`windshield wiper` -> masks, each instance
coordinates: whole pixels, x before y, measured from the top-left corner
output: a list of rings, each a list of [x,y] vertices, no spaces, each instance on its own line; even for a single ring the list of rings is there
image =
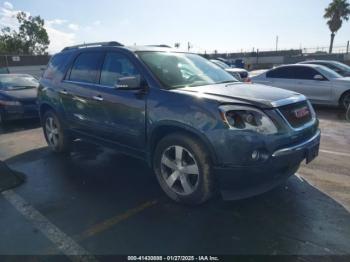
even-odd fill
[[[6,90],[16,90],[27,89],[36,88],[36,86],[11,86],[6,88],[8,89]]]

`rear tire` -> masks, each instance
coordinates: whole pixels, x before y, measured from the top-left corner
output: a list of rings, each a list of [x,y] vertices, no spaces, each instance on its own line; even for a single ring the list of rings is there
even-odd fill
[[[66,153],[70,152],[71,146],[71,140],[65,131],[63,127],[63,125],[56,113],[50,110],[44,114],[42,121],[42,124],[45,137],[47,142],[49,146],[54,152],[59,153]]]
[[[153,163],[154,171],[161,187],[168,197],[177,202],[193,205],[197,205],[205,202],[212,196],[214,187],[214,181],[211,172],[211,163],[209,154],[206,149],[199,140],[187,135],[179,133],[166,136],[157,144],[154,155]]]

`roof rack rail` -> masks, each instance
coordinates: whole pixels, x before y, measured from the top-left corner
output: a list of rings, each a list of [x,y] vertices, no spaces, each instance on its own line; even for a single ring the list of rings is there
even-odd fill
[[[124,46],[120,43],[115,41],[112,41],[108,42],[104,42],[86,43],[78,45],[70,46],[66,47],[61,51],[65,51],[75,49],[91,47],[102,46]]]

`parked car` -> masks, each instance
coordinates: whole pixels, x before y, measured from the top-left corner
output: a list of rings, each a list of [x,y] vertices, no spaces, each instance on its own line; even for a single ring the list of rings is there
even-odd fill
[[[229,73],[238,80],[238,81],[243,82],[243,81],[240,74],[237,72],[234,71],[236,70],[231,70],[232,68],[223,62],[219,60],[209,60],[212,62],[216,65],[223,69],[227,72]]]
[[[320,139],[320,133],[315,112],[305,96],[292,92],[260,85],[243,85],[228,73],[199,55],[177,51],[169,48],[126,46],[113,42],[69,47],[53,56],[40,82],[38,97],[41,120],[45,137],[49,146],[56,152],[69,152],[73,140],[79,138],[110,147],[146,161],[153,169],[162,189],[172,200],[193,204],[200,204],[210,198],[216,190],[220,189],[225,199],[235,199],[248,197],[268,191],[284,182],[295,173],[303,160],[311,161],[317,156]]]
[[[249,71],[249,77],[252,78],[268,71],[268,69],[257,69],[259,70],[255,70]]]
[[[209,60],[214,63],[220,67],[234,76],[238,75],[237,74],[237,72],[240,76],[241,77],[237,78],[239,81],[248,82],[250,81],[249,74],[247,70],[240,68],[235,68],[231,67],[225,63],[219,60],[211,59],[213,60]]]
[[[0,67],[0,74],[9,74],[10,73],[8,68],[6,67]]]
[[[333,70],[344,77],[350,77],[350,66],[347,65],[343,63],[337,61],[325,60],[312,60],[308,61],[301,62],[298,64],[311,64],[322,65],[327,67]]]
[[[0,74],[0,124],[4,124],[5,121],[18,119],[33,118],[39,118],[38,109],[36,101],[37,95],[37,90],[39,83],[36,79],[29,75],[23,74]]]
[[[350,77],[343,77],[334,71],[324,66],[307,64],[296,64],[294,65],[286,65],[275,68],[252,78],[253,82],[277,87],[301,93],[308,97],[312,103],[333,106],[339,106],[343,108],[348,108],[350,101]]]

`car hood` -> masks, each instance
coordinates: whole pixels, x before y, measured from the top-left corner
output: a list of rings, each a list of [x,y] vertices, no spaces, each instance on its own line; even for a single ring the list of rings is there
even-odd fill
[[[222,103],[238,103],[253,104],[253,105],[265,108],[270,108],[282,105],[291,103],[305,98],[304,96],[298,93],[264,85],[256,84],[251,84],[232,83],[228,84],[220,84],[203,86],[191,87],[186,87],[175,90],[181,92],[188,92],[198,95],[208,96],[208,98],[214,99]]]
[[[37,88],[32,88],[30,89],[9,90],[0,90],[0,95],[2,95],[8,98],[18,101],[32,101],[36,100],[37,94]]]

